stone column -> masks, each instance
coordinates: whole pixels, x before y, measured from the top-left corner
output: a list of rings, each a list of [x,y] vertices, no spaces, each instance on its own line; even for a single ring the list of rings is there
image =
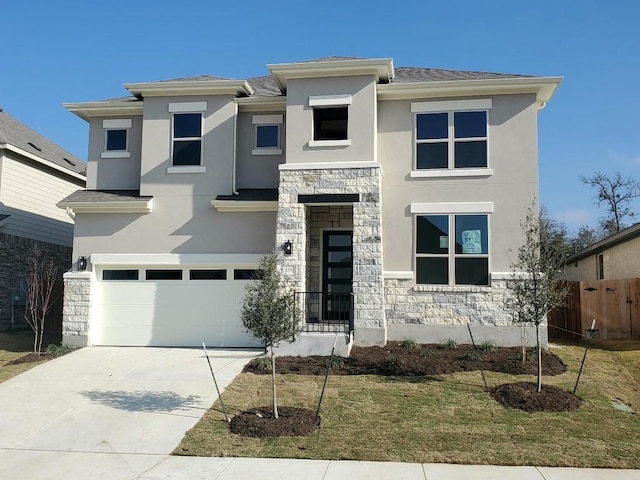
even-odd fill
[[[63,344],[76,347],[88,346],[88,338],[90,326],[91,302],[92,272],[84,271],[86,272],[68,272],[64,274],[64,292],[63,323],[62,327],[63,333]]]
[[[292,202],[293,195],[289,193],[282,193],[282,186],[279,198],[279,205],[276,224],[276,242],[275,251],[282,259],[282,274],[285,281],[294,291],[299,292],[306,291],[306,209],[304,204]],[[291,241],[293,245],[292,255],[283,255],[283,246],[286,241]]]

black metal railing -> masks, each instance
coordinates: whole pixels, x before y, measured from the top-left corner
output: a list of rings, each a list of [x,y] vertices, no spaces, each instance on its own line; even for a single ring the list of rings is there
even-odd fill
[[[303,320],[302,331],[309,332],[341,332],[350,333],[353,329],[353,294],[349,293],[303,292],[295,292],[296,301],[303,313]]]

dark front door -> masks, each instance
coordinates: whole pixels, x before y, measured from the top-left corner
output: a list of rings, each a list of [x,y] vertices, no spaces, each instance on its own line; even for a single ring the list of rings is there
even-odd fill
[[[323,316],[325,320],[346,321],[350,319],[352,300],[351,296],[353,271],[352,252],[352,231],[325,231],[323,235],[323,266],[322,291],[324,295],[323,306]]]

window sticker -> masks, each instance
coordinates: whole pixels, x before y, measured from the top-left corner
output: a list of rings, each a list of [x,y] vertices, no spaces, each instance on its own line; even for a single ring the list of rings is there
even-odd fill
[[[481,230],[463,230],[461,234],[462,238],[462,246],[463,254],[478,254],[482,253],[481,236]]]

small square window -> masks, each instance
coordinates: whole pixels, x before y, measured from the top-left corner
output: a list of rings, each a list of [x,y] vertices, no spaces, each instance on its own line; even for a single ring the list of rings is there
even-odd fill
[[[326,108],[315,107],[313,111],[314,119],[314,140],[347,140],[348,107]]]
[[[111,130],[106,130],[106,134],[105,151],[127,151],[127,129],[113,129]]]
[[[279,148],[279,125],[256,125],[256,148]]]

